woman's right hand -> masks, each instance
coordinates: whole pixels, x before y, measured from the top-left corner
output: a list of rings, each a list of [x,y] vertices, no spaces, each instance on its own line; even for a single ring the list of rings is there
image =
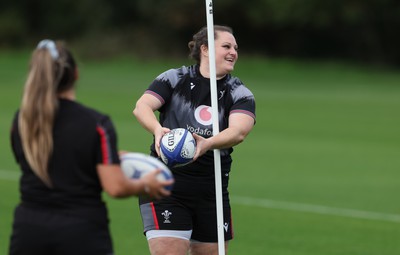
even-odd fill
[[[174,181],[173,179],[169,180],[160,180],[156,177],[160,174],[162,170],[160,169],[156,169],[156,170],[149,173],[145,175],[140,179],[143,183],[143,193],[151,198],[160,199],[164,197],[171,195],[171,191],[167,189],[167,187],[173,185]]]
[[[154,131],[155,143],[155,148],[158,156],[160,157],[160,145],[162,137],[167,133],[170,132],[170,129],[165,127],[160,126],[160,128],[159,128]]]

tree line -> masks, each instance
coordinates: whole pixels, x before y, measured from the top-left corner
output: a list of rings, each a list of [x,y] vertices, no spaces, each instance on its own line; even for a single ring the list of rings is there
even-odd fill
[[[232,0],[214,0],[214,23],[232,26],[241,51],[247,54],[257,54],[269,57],[319,58],[342,59],[363,62],[400,66],[400,1],[396,0],[250,0],[243,1]],[[109,55],[131,52],[148,57],[167,56],[180,56],[187,53],[187,43],[195,32],[206,24],[205,0],[83,0],[79,1],[61,0],[15,0],[0,2],[0,48],[27,47],[45,37],[64,39],[77,44],[89,55]],[[96,51],[92,48],[101,49]]]

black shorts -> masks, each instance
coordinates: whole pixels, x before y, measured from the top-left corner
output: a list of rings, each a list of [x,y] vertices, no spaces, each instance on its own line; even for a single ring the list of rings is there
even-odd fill
[[[104,255],[113,255],[113,250],[112,243],[109,231],[108,223],[103,224],[74,216],[65,215],[54,211],[25,207],[20,205],[15,209],[13,227],[10,244],[9,255],[45,255],[49,254],[56,255],[85,255],[89,254]]]
[[[171,196],[158,201],[149,201],[144,198],[139,198],[141,216],[143,222],[144,232],[151,230],[193,230],[191,239],[202,242],[218,242],[216,203],[214,177],[200,178],[183,178],[175,177],[175,182],[172,194]],[[224,228],[225,240],[231,240],[233,237],[231,210],[227,188],[228,176],[223,179],[223,198]]]

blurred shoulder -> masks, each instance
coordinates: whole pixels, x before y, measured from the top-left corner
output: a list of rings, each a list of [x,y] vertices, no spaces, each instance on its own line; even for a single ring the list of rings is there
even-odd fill
[[[110,119],[109,116],[102,112],[92,107],[86,105],[80,102],[76,101],[67,100],[61,99],[60,102],[60,110],[62,114],[72,115],[77,118],[82,119],[86,121],[90,121],[91,120],[97,123]]]

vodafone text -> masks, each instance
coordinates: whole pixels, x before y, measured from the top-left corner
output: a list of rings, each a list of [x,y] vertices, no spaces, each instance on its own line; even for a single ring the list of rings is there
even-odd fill
[[[206,129],[208,128],[202,129],[199,127],[195,128],[191,126],[187,125],[187,130],[191,132],[191,133],[195,133],[199,135],[204,137],[208,137],[212,136],[212,130]]]

